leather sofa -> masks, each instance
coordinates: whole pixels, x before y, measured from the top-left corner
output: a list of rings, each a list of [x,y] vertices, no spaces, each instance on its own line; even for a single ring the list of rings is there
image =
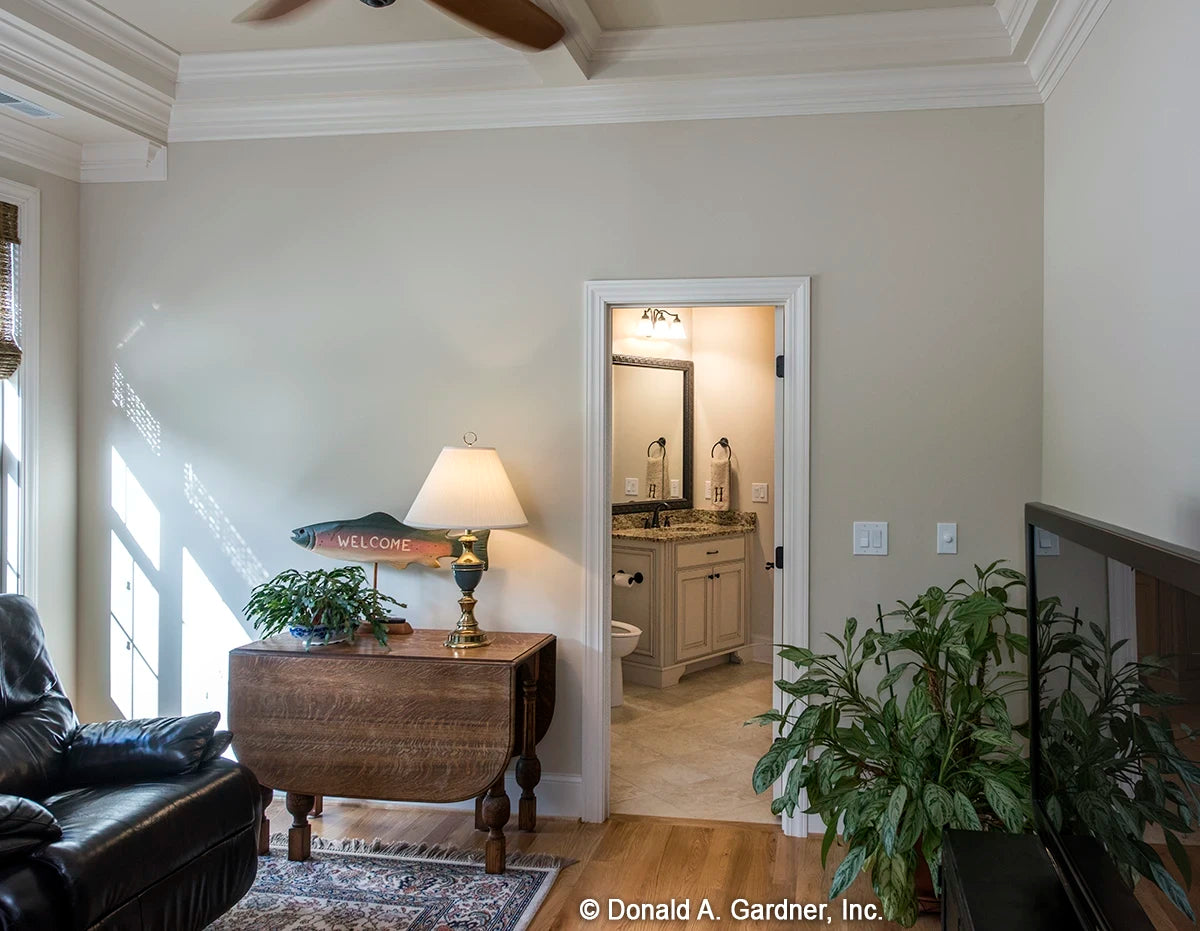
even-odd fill
[[[18,595],[0,595],[0,927],[3,931],[67,929],[168,929],[174,931],[204,928],[229,909],[248,891],[256,875],[261,796],[257,781],[247,768],[219,756],[229,744],[229,733],[215,731],[218,714],[80,725],[47,654],[42,627],[32,604]]]

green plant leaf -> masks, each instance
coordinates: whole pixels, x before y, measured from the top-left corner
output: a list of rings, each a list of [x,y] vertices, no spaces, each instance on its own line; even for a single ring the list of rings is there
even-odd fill
[[[865,846],[858,846],[850,849],[834,874],[829,895],[831,901],[845,890],[853,881],[861,871],[867,852]]]
[[[1169,831],[1164,831],[1164,835],[1169,852],[1176,865],[1179,869],[1185,885],[1190,889],[1192,882],[1192,867],[1187,851],[1175,835]]]
[[[1195,915],[1192,909],[1186,893],[1161,863],[1151,862],[1151,878],[1154,882],[1167,896],[1174,905],[1191,920],[1195,923]]]
[[[927,783],[924,789],[923,800],[926,812],[930,825],[939,829],[953,820],[953,797],[944,787],[936,783]]]
[[[781,648],[778,655],[783,659],[794,663],[799,666],[807,666],[812,665],[815,660],[815,654],[809,649],[790,646],[786,646]]]
[[[753,772],[752,783],[755,792],[760,794],[770,787],[782,775],[789,761],[793,758],[795,747],[786,740],[777,738],[758,762]]]
[[[822,869],[825,869],[829,850],[836,839],[838,826],[836,820],[832,820],[826,829],[822,844],[821,853],[821,861]]]
[[[880,836],[884,851],[889,855],[894,854],[898,828],[908,797],[908,788],[902,784],[894,789],[891,794],[879,828]]]
[[[953,794],[952,813],[952,824],[956,829],[977,831],[982,830],[982,825],[975,807],[968,798],[956,789]]]
[[[1010,832],[1019,833],[1025,828],[1026,814],[1019,800],[1010,789],[997,779],[984,779],[984,793],[992,809]]]

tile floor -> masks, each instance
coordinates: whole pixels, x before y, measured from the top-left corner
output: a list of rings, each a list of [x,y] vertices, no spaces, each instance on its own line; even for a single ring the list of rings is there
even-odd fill
[[[757,797],[750,784],[754,765],[771,743],[771,728],[743,727],[744,721],[770,708],[772,680],[770,664],[747,662],[742,665],[721,665],[684,676],[678,686],[663,690],[626,683],[624,705],[612,709],[610,802],[614,813],[744,822],[779,822],[771,813],[769,793]]]

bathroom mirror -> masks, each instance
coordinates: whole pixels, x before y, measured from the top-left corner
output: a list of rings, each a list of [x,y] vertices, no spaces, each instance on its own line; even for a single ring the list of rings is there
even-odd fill
[[[612,481],[613,514],[645,511],[656,503],[665,502],[672,508],[691,508],[692,500],[694,366],[693,362],[619,355],[614,355],[612,361],[613,476]],[[651,456],[658,458],[665,442],[666,476],[663,487],[652,490],[647,487]],[[636,480],[637,493],[626,493],[629,480]]]

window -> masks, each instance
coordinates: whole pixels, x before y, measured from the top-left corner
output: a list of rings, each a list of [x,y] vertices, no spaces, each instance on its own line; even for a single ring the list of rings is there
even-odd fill
[[[0,382],[0,591],[12,593],[26,591],[23,541],[24,527],[22,493],[24,482],[22,462],[22,369],[18,369]],[[19,279],[20,271],[20,208],[16,205],[0,199],[0,368],[7,373],[19,365],[21,358],[20,344],[21,316]]]

